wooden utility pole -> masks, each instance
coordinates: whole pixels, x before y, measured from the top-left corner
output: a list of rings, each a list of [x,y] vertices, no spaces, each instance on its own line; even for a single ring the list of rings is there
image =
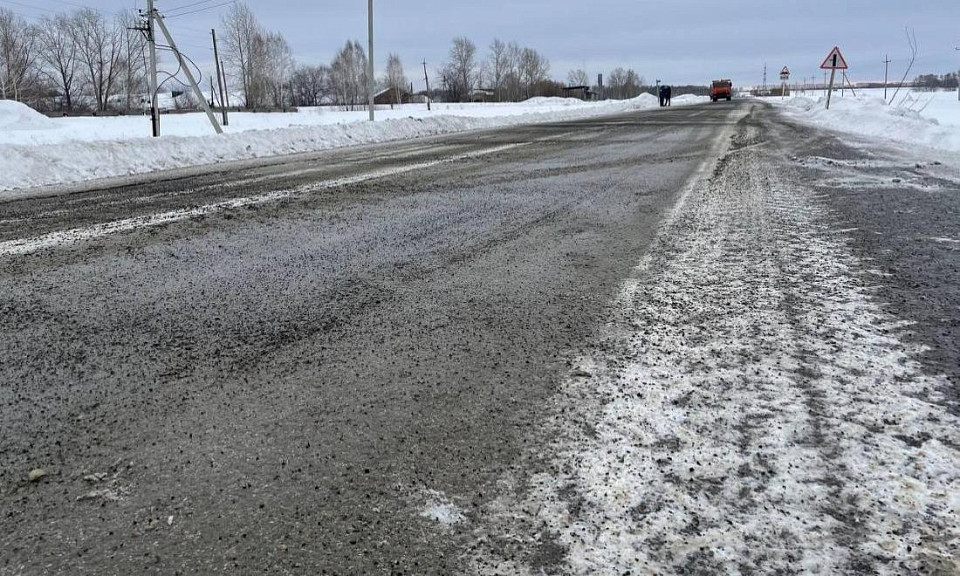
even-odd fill
[[[892,61],[890,60],[888,55],[885,55],[885,59],[884,62],[885,66],[884,87],[884,100],[886,101],[887,97],[888,81],[888,77],[889,65]]]
[[[221,99],[222,122],[224,126],[229,126],[228,111],[229,103],[226,92],[226,81],[221,68],[221,61],[219,56],[217,39],[215,29],[211,29],[216,68],[217,78]]]
[[[224,63],[222,60],[218,60],[220,69],[223,77],[223,97],[225,106],[224,113],[224,120],[225,118],[224,126],[228,125],[228,121],[227,112],[226,108],[229,108],[229,90],[227,81],[226,76],[226,69]]]
[[[176,45],[175,41],[166,26],[162,18],[159,18],[155,21],[160,28],[168,42],[171,49],[177,58],[180,66],[193,88],[198,99],[202,104],[205,112],[214,129],[217,134],[222,134],[223,130],[213,113],[212,109],[208,104],[193,75],[190,67],[183,57]]]
[[[431,107],[432,93],[430,89],[429,80],[427,69],[426,61],[424,59],[423,63],[423,68],[424,72],[426,89],[427,93],[427,103],[428,111],[430,111]]]
[[[151,117],[152,133],[153,137],[160,137],[160,122],[158,100],[157,69],[157,61],[155,37],[155,28],[154,23],[156,14],[153,0],[147,0],[147,33],[149,48],[149,85],[151,100]]]

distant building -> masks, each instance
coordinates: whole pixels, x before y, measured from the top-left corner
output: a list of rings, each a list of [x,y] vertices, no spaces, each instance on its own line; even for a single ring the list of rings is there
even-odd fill
[[[412,95],[408,90],[402,89],[399,92],[399,103],[397,100],[398,96],[397,91],[391,88],[387,88],[375,94],[374,99],[376,105],[391,105],[407,103],[411,102]]]
[[[470,91],[469,96],[470,102],[479,103],[495,101],[495,91],[491,89],[476,88]]]
[[[587,101],[588,100],[593,100],[594,94],[589,86],[569,86],[563,88],[563,97],[576,98]]]

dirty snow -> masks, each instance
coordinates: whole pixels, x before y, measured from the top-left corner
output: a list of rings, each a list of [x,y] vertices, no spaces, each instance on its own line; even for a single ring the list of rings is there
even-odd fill
[[[478,573],[541,573],[539,567],[498,551],[542,548],[549,539],[565,551],[560,572],[576,574],[746,573],[959,573],[960,565],[960,419],[944,408],[944,379],[924,375],[899,336],[906,328],[871,299],[870,281],[810,190],[796,185],[797,175],[773,173],[762,148],[751,148],[742,133],[708,178],[689,188],[617,302],[619,311],[595,352],[580,359],[563,388],[543,437],[550,439],[553,455],[544,472],[522,483],[505,478],[506,494],[486,510],[488,524],[480,535],[490,553],[475,559]]]
[[[216,137],[203,115],[163,115],[162,122],[165,136],[158,140],[147,137],[150,122],[144,117],[48,119],[18,105],[0,107],[0,125],[18,127],[0,130],[0,191],[79,182],[88,180],[319,150],[337,147],[431,136],[469,130],[486,129],[522,124],[568,120],[656,107],[656,99],[648,94],[629,101],[587,102],[571,99],[547,98],[516,104],[440,104],[429,113],[423,105],[413,105],[378,112],[378,123],[365,122],[366,112],[345,112],[328,109],[308,109],[292,114],[232,114],[226,136]],[[689,99],[688,104],[701,100]]]

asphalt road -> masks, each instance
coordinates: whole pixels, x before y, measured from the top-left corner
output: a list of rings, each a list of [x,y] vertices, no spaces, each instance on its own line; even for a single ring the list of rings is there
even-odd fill
[[[462,523],[496,496],[502,472],[532,447],[524,445],[570,363],[595,335],[618,288],[642,256],[681,190],[729,127],[746,113],[771,114],[761,106],[733,102],[359,148],[70,191],[46,191],[0,208],[0,574],[426,574],[461,572],[470,536]],[[37,483],[26,478],[37,467],[48,473]]]

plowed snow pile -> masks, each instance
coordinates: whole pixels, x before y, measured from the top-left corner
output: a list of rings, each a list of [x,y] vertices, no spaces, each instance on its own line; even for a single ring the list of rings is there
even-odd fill
[[[514,125],[561,121],[654,108],[658,105],[655,97],[645,94],[627,101],[584,102],[576,99],[536,98],[526,102],[506,104],[439,104],[429,113],[423,105],[411,105],[378,112],[378,123],[365,122],[367,112],[353,112],[330,109],[308,109],[292,114],[233,114],[226,135],[216,137],[203,114],[164,115],[161,120],[165,136],[160,139],[149,138],[149,119],[142,116],[107,118],[66,118],[48,119],[17,103],[0,101],[0,122],[9,121],[9,130],[0,123],[0,191],[79,182],[89,180],[321,150],[338,147],[433,136],[469,130],[498,128]],[[705,100],[693,98],[679,103],[693,104]]]
[[[6,100],[0,100],[0,132],[28,131],[37,130],[48,130],[56,128],[54,121],[53,121],[25,105],[18,102]]]
[[[861,136],[910,144],[917,144],[954,152],[960,152],[960,105],[955,92],[913,92],[897,97],[895,104],[889,104],[875,93],[862,92],[856,97],[834,97],[829,111],[825,109],[825,97],[812,98],[800,96],[783,100],[772,98],[767,100],[780,108],[791,118],[820,127]]]

